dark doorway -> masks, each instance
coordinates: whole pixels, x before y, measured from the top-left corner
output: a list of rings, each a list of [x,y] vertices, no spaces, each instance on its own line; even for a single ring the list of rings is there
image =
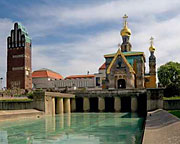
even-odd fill
[[[124,79],[119,79],[118,82],[118,89],[125,88],[126,88],[126,83]]]
[[[122,97],[121,100],[121,111],[124,112],[131,112],[131,97]]]
[[[144,117],[145,116],[147,115],[147,95],[145,94],[140,94],[138,98],[137,96],[138,100],[138,113],[139,115]]]
[[[55,114],[58,114],[57,109],[57,98],[55,98]]]
[[[83,98],[79,97],[80,98],[76,98],[76,112],[83,112]]]
[[[114,112],[115,111],[114,108],[114,98],[112,97],[105,97],[105,112]]]
[[[96,97],[92,97],[94,98],[90,98],[90,112],[98,112],[98,98]]]

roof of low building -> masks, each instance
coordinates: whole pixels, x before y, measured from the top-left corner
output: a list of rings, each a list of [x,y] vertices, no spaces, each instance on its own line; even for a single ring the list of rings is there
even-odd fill
[[[91,78],[95,77],[95,75],[89,74],[87,75],[74,75],[68,76],[64,79],[70,79],[83,78]]]
[[[106,66],[104,62],[99,68],[99,70],[102,70],[106,68]]]
[[[63,78],[60,74],[48,69],[43,69],[45,68],[38,70],[37,70],[32,73],[32,78],[50,78],[59,79],[63,79]]]
[[[144,52],[132,51],[128,51],[130,52],[121,52],[126,56],[134,56],[143,55],[144,57]],[[104,55],[105,59],[107,57],[114,57],[116,53],[111,53],[113,54],[108,54]]]

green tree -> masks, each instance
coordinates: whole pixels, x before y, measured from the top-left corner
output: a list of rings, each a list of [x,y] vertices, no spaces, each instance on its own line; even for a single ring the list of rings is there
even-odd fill
[[[165,96],[169,97],[172,96],[179,95],[180,93],[180,63],[176,62],[169,62],[164,65],[160,66],[158,69],[158,76],[159,82],[164,88],[165,86]]]

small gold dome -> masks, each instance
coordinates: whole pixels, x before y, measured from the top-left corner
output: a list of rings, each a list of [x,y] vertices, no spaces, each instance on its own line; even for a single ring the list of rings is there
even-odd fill
[[[149,48],[150,53],[151,52],[154,52],[155,50],[155,48],[152,44]]]
[[[125,14],[123,17],[124,21],[124,26],[120,33],[122,37],[123,36],[130,36],[131,35],[131,31],[128,27],[127,24],[127,20],[128,16]]]
[[[121,30],[121,36],[130,36],[131,35],[131,31],[127,26],[123,26],[125,27]]]

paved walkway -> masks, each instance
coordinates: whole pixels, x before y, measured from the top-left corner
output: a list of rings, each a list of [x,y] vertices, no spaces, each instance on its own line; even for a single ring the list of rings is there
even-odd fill
[[[28,99],[28,97],[0,97],[0,100],[9,99]]]
[[[180,119],[172,115],[166,111],[162,110],[159,110],[149,113],[148,114],[146,122],[145,131],[144,135],[143,144],[180,144]]]
[[[39,116],[44,114],[45,113],[34,109],[27,109],[25,110],[0,110],[0,121],[3,121],[8,119],[12,119],[23,118],[35,116]]]

